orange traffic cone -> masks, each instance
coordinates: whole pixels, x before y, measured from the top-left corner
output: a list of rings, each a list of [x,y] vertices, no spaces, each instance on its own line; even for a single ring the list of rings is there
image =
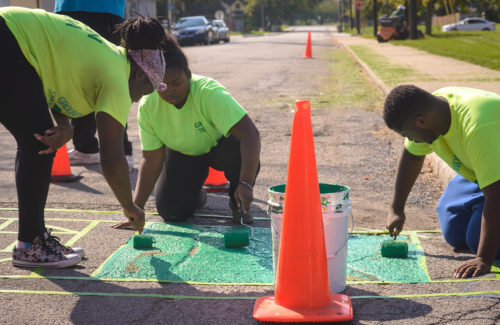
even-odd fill
[[[229,187],[229,183],[225,176],[223,171],[219,171],[209,167],[209,174],[207,178],[203,187],[208,192],[212,192],[227,191]]]
[[[318,182],[309,102],[305,100],[296,101],[296,109],[292,129],[287,181],[285,192],[285,201],[276,280],[275,295],[259,298],[256,302],[254,307],[253,316],[256,320],[266,322],[336,322],[352,320],[353,314],[351,302],[349,296],[338,294],[330,294],[325,243],[324,238],[319,186]]]
[[[304,55],[302,58],[313,58],[312,54],[311,37],[311,33],[312,32],[308,31],[308,37],[307,41],[306,48]]]
[[[69,182],[74,181],[82,177],[78,175],[72,175],[67,150],[66,145],[64,145],[58,149],[54,158],[52,168],[51,175],[51,179],[50,177],[51,182]]]

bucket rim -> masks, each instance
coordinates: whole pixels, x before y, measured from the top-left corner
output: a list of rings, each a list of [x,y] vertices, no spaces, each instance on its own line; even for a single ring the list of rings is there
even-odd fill
[[[348,192],[352,189],[350,187],[345,185],[332,183],[319,183],[319,186],[335,186],[341,189],[341,190],[330,192],[324,193],[320,193],[320,195],[331,194],[344,192]],[[283,184],[279,184],[269,187],[268,190],[269,193],[278,194],[283,194],[285,193],[286,183],[281,183]],[[279,191],[275,189],[279,187],[283,187],[283,191]]]

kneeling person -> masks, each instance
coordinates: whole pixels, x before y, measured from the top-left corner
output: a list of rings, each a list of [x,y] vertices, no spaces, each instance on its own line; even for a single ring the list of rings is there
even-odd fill
[[[260,142],[258,130],[246,112],[221,84],[210,78],[191,74],[186,57],[174,39],[169,38],[164,46],[166,66],[164,81],[167,85],[167,91],[159,91],[143,98],[138,108],[138,120],[143,157],[140,164],[138,178],[134,195],[134,203],[143,208],[154,187],[156,204],[158,212],[166,221],[183,221],[192,216],[197,205],[203,185],[208,175],[209,167],[223,171],[230,184],[229,193],[234,222],[252,223],[253,219],[249,212],[250,206],[253,199],[253,186],[259,170]],[[114,226],[120,228],[127,226],[127,221]]]

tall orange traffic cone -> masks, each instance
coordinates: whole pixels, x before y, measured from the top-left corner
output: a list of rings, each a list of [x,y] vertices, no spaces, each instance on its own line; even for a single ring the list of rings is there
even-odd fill
[[[287,180],[285,192],[285,201],[278,261],[275,293],[274,297],[269,296],[259,298],[254,305],[253,317],[258,321],[271,322],[321,322],[344,321],[352,320],[353,316],[352,305],[348,296],[339,294],[330,294],[325,243],[324,237],[321,207],[310,112],[310,103],[305,100],[296,101],[296,109],[293,122]]]
[[[229,187],[229,183],[225,176],[223,171],[219,171],[209,167],[209,174],[206,180],[204,185],[204,189],[208,192],[210,192],[227,191]]]
[[[54,158],[52,168],[51,175],[51,179],[50,177],[51,182],[69,182],[74,181],[82,177],[78,175],[72,175],[67,150],[66,145],[64,145],[58,149]]]
[[[305,58],[313,58],[312,53],[311,37],[311,33],[312,32],[308,31],[308,36],[307,40],[306,49],[304,54],[305,55],[301,57],[304,59]]]

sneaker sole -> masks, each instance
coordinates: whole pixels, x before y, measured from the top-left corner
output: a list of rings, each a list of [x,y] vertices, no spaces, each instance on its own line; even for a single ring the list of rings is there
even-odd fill
[[[80,256],[75,254],[74,253],[71,257],[65,260],[56,262],[45,262],[41,263],[18,260],[12,259],[12,263],[14,266],[23,267],[35,268],[39,267],[46,268],[66,268],[77,264],[81,262],[82,260]]]

